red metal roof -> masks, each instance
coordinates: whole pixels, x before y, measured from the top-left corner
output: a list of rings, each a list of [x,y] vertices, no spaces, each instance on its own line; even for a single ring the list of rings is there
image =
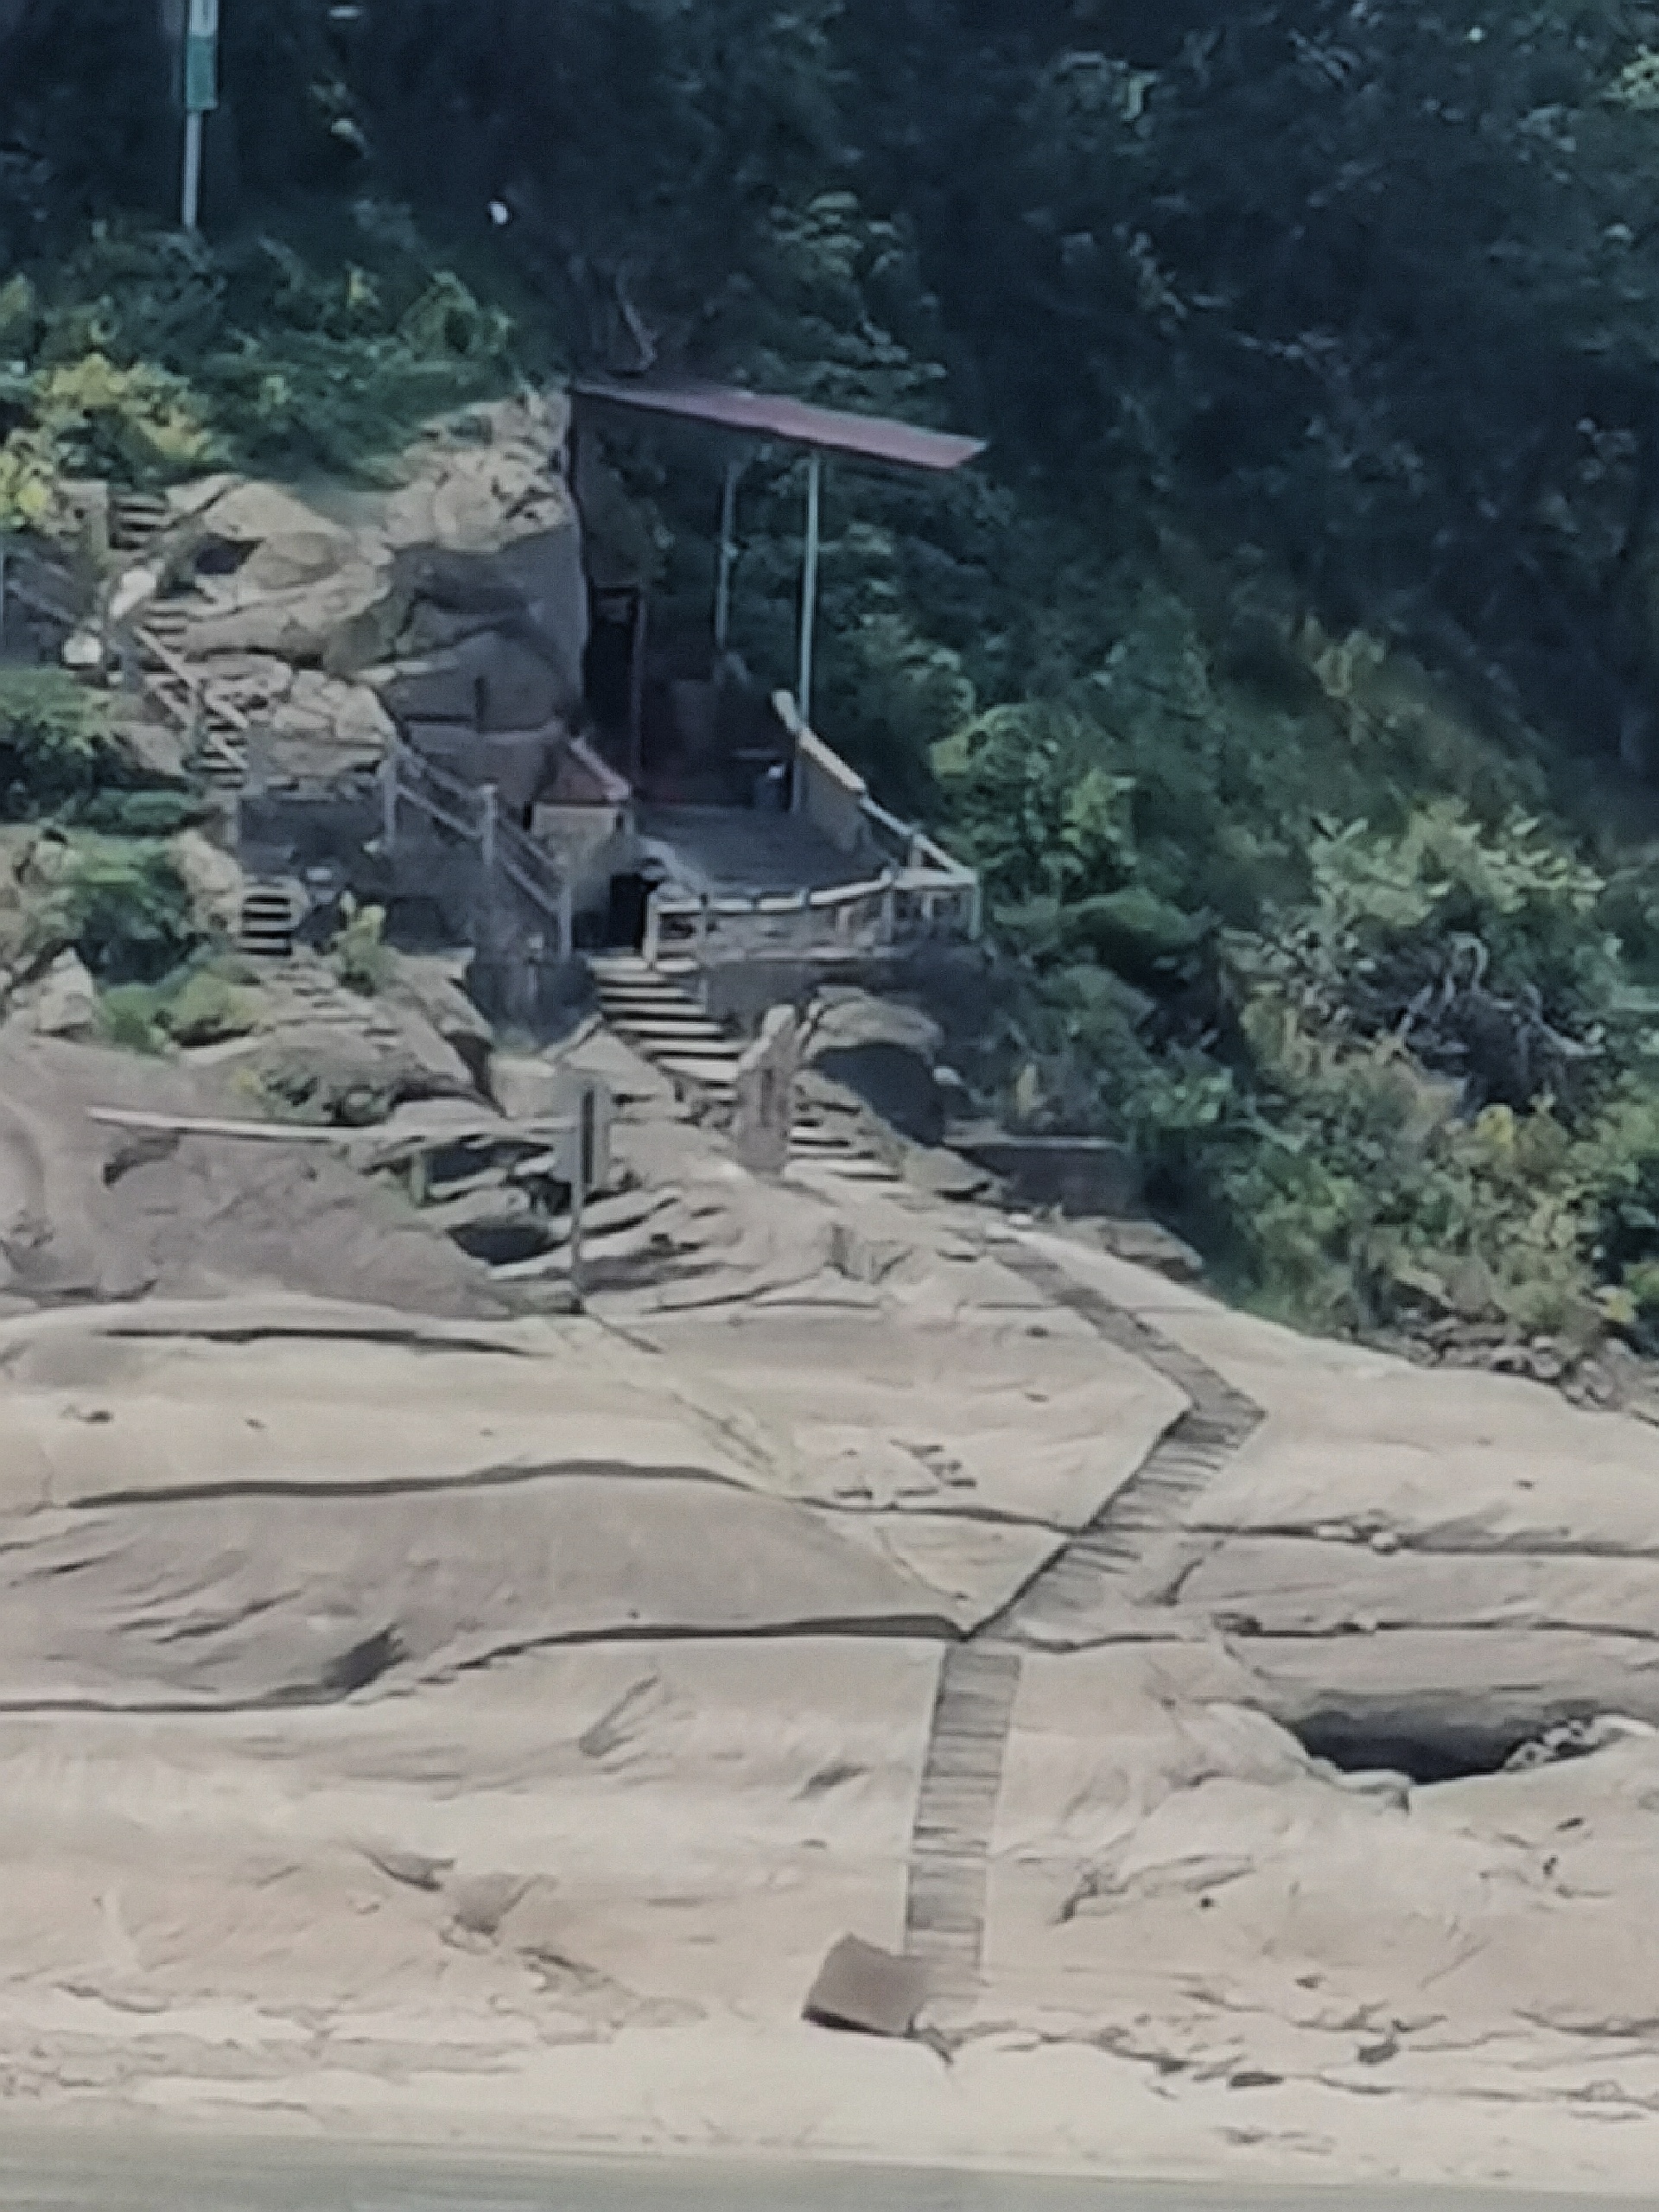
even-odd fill
[[[918,428],[893,419],[863,416],[810,404],[792,398],[707,384],[578,380],[572,387],[575,397],[696,422],[720,429],[935,471],[952,471],[985,450],[985,442]]]

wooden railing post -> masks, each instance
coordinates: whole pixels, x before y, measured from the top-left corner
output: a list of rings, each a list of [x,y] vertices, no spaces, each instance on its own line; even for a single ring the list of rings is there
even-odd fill
[[[661,938],[661,915],[657,893],[653,892],[647,896],[645,926],[641,948],[643,959],[648,969],[655,970],[658,963]]]
[[[484,785],[480,791],[480,812],[479,839],[481,865],[486,874],[493,882],[497,863],[497,830],[499,803],[497,787],[493,785]]]

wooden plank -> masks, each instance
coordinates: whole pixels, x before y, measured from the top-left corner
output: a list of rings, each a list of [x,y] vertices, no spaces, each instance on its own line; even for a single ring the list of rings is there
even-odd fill
[[[241,1121],[163,1114],[125,1109],[93,1107],[87,1109],[88,1119],[100,1125],[126,1129],[210,1139],[341,1145],[363,1135],[362,1131],[271,1122]]]

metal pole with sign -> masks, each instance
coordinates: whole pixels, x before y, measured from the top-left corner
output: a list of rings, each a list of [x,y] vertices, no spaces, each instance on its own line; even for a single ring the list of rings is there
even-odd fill
[[[182,196],[182,226],[188,232],[198,231],[200,219],[205,116],[218,106],[218,49],[219,22],[219,0],[189,0],[184,51],[185,137]]]
[[[594,1177],[596,1166],[597,1098],[593,1084],[584,1083],[579,1097],[571,1179],[570,1283],[573,1302],[580,1311],[584,1302],[583,1232],[588,1198]]]
[[[721,512],[721,532],[714,624],[718,681],[728,642],[732,581],[737,556],[735,530],[737,486],[746,464],[744,460],[734,458],[728,461],[724,477]]]

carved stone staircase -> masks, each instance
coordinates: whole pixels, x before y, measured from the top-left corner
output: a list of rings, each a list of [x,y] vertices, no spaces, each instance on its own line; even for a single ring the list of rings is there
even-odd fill
[[[210,695],[200,671],[190,664],[186,649],[191,608],[187,599],[154,599],[130,620],[127,630],[138,655],[140,690],[157,715],[191,739],[197,768],[206,783],[225,793],[238,791],[245,785],[248,721],[237,708]],[[126,492],[111,502],[111,547],[131,564],[140,562],[172,519],[167,502],[156,495]]]
[[[714,1122],[727,1120],[735,1103],[738,1066],[746,1042],[710,1018],[695,994],[693,962],[659,961],[654,968],[636,954],[610,954],[589,959],[602,1016],[620,1038],[669,1077],[677,1093]],[[897,1187],[903,1180],[866,1142],[836,1127],[808,1102],[798,1102],[791,1141],[791,1166],[815,1167],[843,1181]]]
[[[249,885],[242,899],[238,918],[238,950],[246,957],[264,960],[288,960],[293,956],[296,937],[305,913],[305,897],[296,887],[277,882],[256,880]]]

